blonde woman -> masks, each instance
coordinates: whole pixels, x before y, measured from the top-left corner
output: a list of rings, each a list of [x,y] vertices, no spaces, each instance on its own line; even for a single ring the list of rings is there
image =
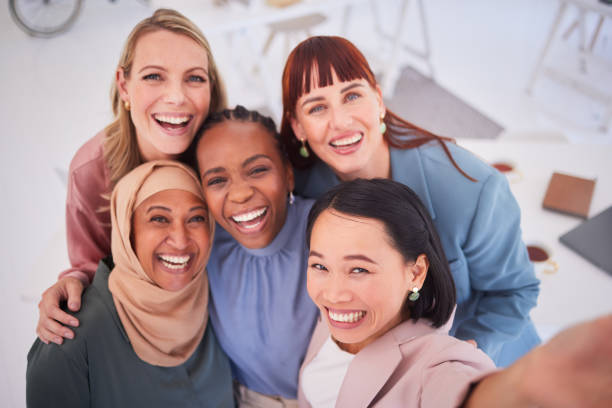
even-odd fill
[[[117,67],[111,93],[111,99],[115,120],[78,150],[70,164],[66,213],[68,250],[71,268],[61,273],[58,282],[44,293],[39,305],[40,313],[37,334],[43,342],[62,343],[62,337],[73,338],[73,331],[59,323],[77,327],[78,320],[58,308],[59,298],[68,299],[69,310],[79,310],[81,291],[92,281],[99,260],[110,254],[110,226],[108,195],[119,179],[141,163],[158,159],[179,159],[191,143],[199,126],[210,113],[225,108],[226,99],[224,87],[206,39],[196,25],[175,10],[159,9],[150,17],[137,24],[128,36]]]

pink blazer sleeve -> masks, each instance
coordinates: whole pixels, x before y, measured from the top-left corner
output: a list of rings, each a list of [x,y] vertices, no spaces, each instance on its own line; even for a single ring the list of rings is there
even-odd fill
[[[109,192],[110,186],[107,169],[103,159],[102,146],[104,134],[99,133],[79,149],[70,165],[66,205],[66,224],[68,253],[71,267],[59,274],[59,278],[73,276],[78,278],[88,285],[92,280],[99,261],[110,254],[110,219],[108,207],[109,201],[101,196]]]

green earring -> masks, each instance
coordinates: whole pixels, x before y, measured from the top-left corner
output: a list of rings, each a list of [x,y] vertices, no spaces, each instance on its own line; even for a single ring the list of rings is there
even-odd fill
[[[308,158],[310,155],[308,150],[305,144],[305,140],[303,139],[301,139],[302,146],[300,147],[299,152],[300,156],[301,156],[304,158]]]
[[[385,115],[381,116],[381,121],[379,126],[379,130],[381,134],[384,134],[386,132],[387,128],[386,123],[384,121],[384,116]]]
[[[418,287],[414,287],[412,290],[412,292],[409,296],[408,299],[413,302],[419,299],[420,296]]]

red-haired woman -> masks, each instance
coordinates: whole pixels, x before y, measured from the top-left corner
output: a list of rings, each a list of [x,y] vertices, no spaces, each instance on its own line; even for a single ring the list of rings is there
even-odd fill
[[[451,333],[460,339],[473,340],[500,366],[508,365],[540,342],[528,312],[536,305],[539,285],[521,238],[520,211],[504,176],[447,138],[435,135],[410,123],[386,109],[381,91],[365,57],[352,43],[342,37],[320,36],[309,38],[298,45],[289,56],[283,74],[283,114],[281,128],[282,140],[292,163],[298,170],[296,176],[296,191],[305,197],[318,197],[333,185],[358,178],[391,178],[408,186],[417,193],[431,214],[448,258],[457,290],[457,312]]]

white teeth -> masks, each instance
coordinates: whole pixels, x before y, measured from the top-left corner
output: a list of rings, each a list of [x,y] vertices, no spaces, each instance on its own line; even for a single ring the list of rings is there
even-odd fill
[[[355,312],[347,313],[337,313],[329,311],[328,310],[328,314],[330,318],[331,319],[338,322],[345,322],[352,323],[360,320],[364,317],[365,313],[364,311]]]
[[[362,135],[361,133],[358,133],[353,136],[347,138],[336,140],[330,144],[334,145],[332,146],[340,147],[353,144],[361,140],[363,136]]]
[[[236,222],[247,222],[257,218],[264,214],[267,209],[267,207],[266,207],[246,213],[230,217]]]
[[[155,119],[161,122],[178,125],[179,124],[185,123],[189,120],[188,116],[181,117],[167,116],[161,115],[157,115],[156,114]]]
[[[183,256],[179,256],[159,255],[159,257],[165,267],[172,269],[180,269],[185,268],[187,264],[190,259],[190,255]]]

